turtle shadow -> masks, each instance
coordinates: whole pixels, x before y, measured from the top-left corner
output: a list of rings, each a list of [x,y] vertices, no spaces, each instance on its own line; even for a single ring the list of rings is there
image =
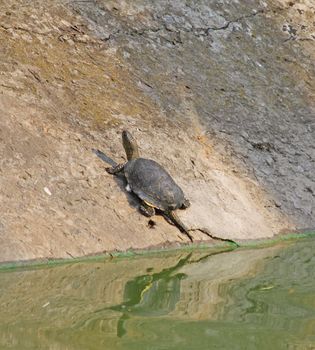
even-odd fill
[[[140,202],[139,198],[134,194],[131,192],[126,191],[127,181],[123,173],[119,173],[114,175],[109,174],[106,172],[107,175],[112,176],[114,180],[120,189],[125,195],[130,206],[138,209]],[[103,152],[100,150],[92,148],[91,151],[99,158],[106,163],[111,166],[116,166],[118,163]]]
[[[113,177],[114,181],[115,181],[119,188],[125,195],[129,205],[139,211],[140,200],[139,199],[133,192],[126,191],[127,181],[124,175],[125,174],[110,175],[109,173],[108,175]]]

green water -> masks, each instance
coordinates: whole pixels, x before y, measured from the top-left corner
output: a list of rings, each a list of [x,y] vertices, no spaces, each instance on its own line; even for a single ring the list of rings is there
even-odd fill
[[[230,252],[200,251],[156,255],[148,257],[119,258],[58,266],[51,268],[24,269],[0,272],[0,349],[199,349],[315,349],[315,239],[308,239],[261,249],[238,249]]]

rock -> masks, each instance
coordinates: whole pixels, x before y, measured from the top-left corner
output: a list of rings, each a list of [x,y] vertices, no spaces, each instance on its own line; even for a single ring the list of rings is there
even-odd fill
[[[158,216],[151,223],[137,212],[137,200],[125,192],[123,178],[107,176],[104,164],[90,149],[99,149],[118,162],[125,160],[120,138],[121,129],[127,128],[136,136],[142,155],[158,160],[183,187],[192,200],[192,207],[179,213],[185,223],[195,228],[201,224],[219,237],[237,239],[270,237],[286,229],[314,227],[314,118],[315,112],[314,93],[315,59],[312,17],[313,5],[309,0],[302,0],[296,3],[284,1],[280,8],[278,0],[242,2],[169,2],[166,9],[164,1],[148,2],[67,2],[60,0],[25,4],[22,13],[16,0],[8,0],[0,7],[4,17],[0,33],[2,45],[0,85],[1,214],[0,261],[49,257],[72,257],[99,252],[175,244],[180,241],[178,230]],[[196,238],[203,240],[208,238],[196,233]],[[43,194],[45,186],[52,196]]]

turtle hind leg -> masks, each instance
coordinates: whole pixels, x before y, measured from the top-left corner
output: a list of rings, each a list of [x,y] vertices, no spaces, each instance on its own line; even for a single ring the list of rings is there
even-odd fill
[[[164,217],[166,217],[169,219],[166,219],[168,222],[170,218],[170,220],[180,231],[186,234],[191,242],[193,242],[193,237],[190,235],[189,230],[185,225],[180,219],[174,211],[166,211],[168,212],[164,212]]]
[[[121,163],[123,164],[119,164],[115,166],[106,168],[106,170],[109,174],[113,174],[113,175],[118,173],[122,171],[124,169],[125,163]]]
[[[167,212],[161,212],[161,214],[167,222],[171,225],[175,226],[175,224],[173,220],[172,220]]]
[[[186,198],[185,197],[181,207],[179,208],[182,209],[187,209],[191,205],[189,200]]]
[[[151,217],[155,215],[155,211],[154,207],[152,207],[148,205],[144,202],[140,202],[142,203],[139,206],[139,210],[141,213],[142,214],[147,217]]]

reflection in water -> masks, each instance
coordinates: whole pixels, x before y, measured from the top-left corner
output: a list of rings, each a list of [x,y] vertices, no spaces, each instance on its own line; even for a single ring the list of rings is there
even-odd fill
[[[83,263],[44,269],[0,273],[0,349],[23,349],[156,349],[207,349],[211,348],[228,349],[310,349],[315,347],[315,260],[314,255],[315,239],[263,249],[234,251],[217,254],[194,251],[186,255],[170,254],[159,257],[128,259],[116,259],[107,262]]]
[[[182,273],[174,273],[188,261],[192,254],[191,253],[181,260],[173,267],[167,268],[158,273],[149,274],[138,276],[126,283],[124,294],[124,303],[110,307],[109,309],[122,312],[122,315],[119,320],[117,326],[117,336],[121,337],[126,334],[125,321],[130,318],[130,315],[135,314],[152,317],[168,314],[172,310],[173,310],[180,297],[180,282],[186,275]]]
[[[102,322],[102,315],[106,315],[107,310],[119,311],[121,315],[117,323],[117,336],[122,338],[127,332],[125,322],[130,319],[133,315],[144,317],[156,317],[166,315],[173,311],[180,298],[180,294],[181,280],[188,276],[184,273],[176,272],[186,264],[200,262],[206,258],[218,254],[218,252],[213,252],[198,256],[197,260],[189,260],[192,256],[192,252],[179,259],[177,263],[173,266],[165,268],[160,272],[152,273],[152,269],[148,268],[147,271],[149,273],[137,276],[126,282],[124,289],[123,298],[124,299],[122,303],[95,311],[93,315],[89,315],[88,319],[93,318],[94,322]]]

